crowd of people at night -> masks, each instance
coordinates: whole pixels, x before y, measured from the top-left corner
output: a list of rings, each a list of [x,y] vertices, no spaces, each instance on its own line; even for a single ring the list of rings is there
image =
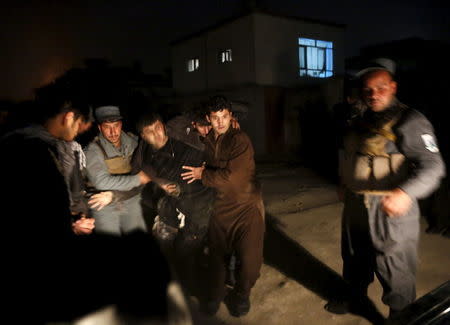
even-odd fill
[[[234,114],[233,103],[223,96],[217,94],[187,113],[166,121],[154,110],[148,110],[138,119],[135,134],[123,131],[124,118],[120,107],[113,105],[93,107],[88,101],[78,97],[68,84],[52,83],[37,90],[33,101],[40,118],[34,124],[7,132],[0,139],[3,192],[0,205],[4,212],[4,263],[8,280],[3,293],[8,301],[8,311],[21,321],[32,320],[36,323],[74,319],[107,305],[115,304],[125,317],[140,317],[159,323],[190,324],[189,304],[178,302],[196,296],[200,312],[208,316],[215,315],[223,301],[232,317],[245,316],[251,309],[251,291],[259,277],[263,259],[265,212],[261,188],[256,176],[253,143]],[[445,175],[445,168],[431,123],[419,112],[401,103],[396,97],[397,84],[391,66],[379,63],[370,65],[356,76],[354,97],[349,104],[340,129],[340,197],[344,203],[342,238],[343,276],[352,290],[324,306],[330,312],[340,314],[354,311],[376,274],[383,287],[382,301],[390,308],[389,319],[395,319],[416,297],[415,289],[420,210],[417,201],[431,194]],[[75,139],[90,128],[98,128],[98,135],[84,148]]]

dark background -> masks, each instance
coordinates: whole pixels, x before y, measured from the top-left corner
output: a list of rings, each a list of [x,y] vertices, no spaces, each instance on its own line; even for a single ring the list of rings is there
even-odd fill
[[[0,4],[1,39],[0,66],[2,74],[0,86],[0,99],[18,100],[32,97],[32,89],[49,82],[76,64],[80,66],[85,58],[107,58],[112,64],[130,66],[138,63],[146,73],[158,73],[170,75],[170,60],[169,43],[185,35],[199,30],[224,19],[238,15],[255,6],[278,13],[347,24],[345,52],[347,57],[357,55],[361,47],[387,41],[415,37],[427,39],[450,40],[449,8],[443,1],[423,1],[413,0],[390,1],[384,0],[374,1],[276,0],[246,1],[242,0],[138,1],[99,0],[81,1],[17,0]]]

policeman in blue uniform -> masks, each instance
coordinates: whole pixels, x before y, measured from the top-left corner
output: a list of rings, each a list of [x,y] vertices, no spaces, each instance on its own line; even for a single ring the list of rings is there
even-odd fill
[[[421,113],[402,104],[396,97],[397,84],[393,78],[394,63],[386,59],[381,59],[371,66],[359,72],[362,100],[368,108],[361,117],[355,119],[344,142],[344,152],[341,156],[340,175],[344,190],[344,203],[342,237],[343,276],[352,286],[352,296],[339,302],[331,302],[324,307],[331,312],[340,313],[348,312],[355,297],[367,296],[367,288],[376,275],[383,287],[382,301],[390,307],[390,318],[394,318],[398,312],[415,300],[416,294],[415,286],[420,213],[417,200],[425,197],[437,188],[446,171],[431,123]]]

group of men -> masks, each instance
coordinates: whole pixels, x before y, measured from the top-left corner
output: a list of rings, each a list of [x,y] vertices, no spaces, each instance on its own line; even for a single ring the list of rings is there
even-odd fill
[[[164,254],[174,266],[175,273],[190,292],[198,296],[201,311],[214,316],[223,300],[231,315],[238,317],[247,314],[250,308],[250,293],[258,278],[263,259],[263,246],[265,226],[261,189],[256,179],[253,147],[250,139],[236,124],[230,103],[224,96],[214,96],[208,103],[204,112],[187,121],[177,120],[166,124],[158,114],[150,111],[140,118],[137,128],[140,138],[122,130],[122,116],[117,106],[103,106],[96,108],[94,114],[100,132],[83,152],[73,139],[92,124],[92,113],[86,105],[56,93],[61,90],[51,86],[49,94],[43,92],[37,99],[43,106],[41,123],[12,133],[0,140],[3,153],[1,170],[6,175],[3,183],[7,191],[1,204],[7,211],[6,230],[17,236],[6,236],[13,246],[27,245],[26,251],[9,251],[7,260],[14,274],[19,266],[40,265],[39,252],[45,252],[45,262],[53,267],[65,248],[68,252],[62,269],[49,271],[69,274],[64,267],[79,271],[84,268],[96,272],[91,282],[107,292],[107,285],[114,286],[112,274],[105,275],[107,265],[113,267],[114,263],[108,262],[100,267],[91,254],[114,256],[113,246],[99,245],[104,250],[85,248],[83,239],[93,232],[113,238],[140,233],[152,232]],[[349,122],[341,162],[342,197],[345,203],[342,232],[343,275],[352,287],[351,294],[327,304],[326,309],[336,313],[349,312],[359,298],[365,295],[375,273],[384,287],[383,300],[390,308],[392,318],[415,299],[415,278],[420,214],[416,200],[431,193],[444,175],[444,166],[431,125],[423,115],[399,102],[395,97],[397,85],[389,68],[379,65],[360,71],[361,101],[364,107]],[[228,264],[232,256],[238,261],[233,288],[227,292],[226,283]],[[137,258],[161,261],[161,256],[152,249],[149,256],[141,249]],[[30,288],[38,278],[20,270]],[[169,282],[165,261],[158,274]],[[61,273],[53,279],[46,274],[45,281],[61,280]],[[36,273],[42,276],[50,267],[44,267]],[[44,320],[50,312],[49,308],[40,314]],[[201,281],[205,290],[195,291]],[[89,196],[89,209],[83,204]],[[21,285],[25,293],[30,289]]]
[[[140,144],[133,136],[122,131],[122,117],[117,106],[105,106],[97,108],[95,112],[100,132],[98,137],[88,145],[86,152],[86,166],[87,176],[92,186],[99,191],[115,191],[112,196],[120,198],[116,202],[99,204],[94,211],[96,232],[117,235],[139,230],[144,231],[151,227],[164,252],[175,267],[175,274],[199,296],[201,309],[211,315],[215,314],[225,296],[225,302],[231,314],[238,317],[247,314],[250,308],[250,291],[257,280],[262,263],[264,228],[264,210],[260,189],[256,181],[253,146],[247,135],[239,129],[232,127],[233,116],[230,103],[224,96],[216,96],[211,99],[202,118],[191,121],[192,132],[186,133],[186,138],[170,136],[164,122],[160,116],[152,112],[143,115],[137,123],[137,130],[141,138]],[[233,254],[239,262],[239,268],[235,270],[236,281],[233,289],[227,295],[225,286],[227,262]],[[206,292],[197,292],[196,287],[207,278]],[[91,201],[94,205],[103,193],[93,195]],[[199,268],[204,260],[208,268],[202,272]],[[144,215],[143,211],[151,211]],[[203,274],[207,275],[201,280]]]
[[[92,122],[87,106],[77,103],[63,94],[54,94],[57,86],[51,85],[49,93],[36,99],[40,104],[49,106],[40,124],[15,131],[2,138],[1,147],[8,157],[2,161],[3,170],[11,171],[4,184],[10,190],[2,202],[14,218],[10,228],[20,232],[19,220],[25,223],[20,238],[29,246],[40,239],[48,245],[42,251],[54,250],[55,254],[48,254],[50,260],[56,261],[56,252],[65,247],[61,244],[69,240],[71,249],[86,236],[96,238],[120,238],[135,234],[147,233],[151,230],[166,258],[175,265],[175,276],[199,297],[201,309],[210,315],[215,314],[226,293],[225,276],[230,257],[234,255],[239,261],[234,287],[227,295],[225,302],[231,314],[238,317],[247,314],[250,308],[250,291],[259,275],[261,265],[264,230],[264,212],[260,190],[255,179],[255,167],[252,144],[243,131],[230,125],[236,123],[232,115],[231,104],[225,97],[215,96],[209,103],[203,117],[191,121],[189,138],[181,141],[170,135],[161,117],[153,112],[146,113],[138,122],[137,129],[141,139],[122,130],[122,116],[117,106],[102,106],[95,109],[94,114],[99,131],[98,135],[83,152],[74,140],[78,133],[87,129]],[[112,274],[103,274],[105,266],[85,264],[86,270],[91,270],[95,277],[111,279]],[[139,257],[158,263],[160,255],[152,256],[152,250],[145,254]],[[26,198],[27,207],[15,207],[22,195]],[[92,261],[80,251],[79,270],[84,260]],[[162,280],[157,278],[151,281],[163,283],[171,276],[165,275]],[[115,254],[113,245],[105,254],[111,257]],[[72,266],[72,262],[63,263],[62,274],[68,265]],[[197,282],[204,290],[192,290]],[[127,282],[126,272],[121,280]],[[48,310],[40,316],[46,318]],[[86,200],[91,208],[86,208]],[[94,249],[95,254],[102,253]]]

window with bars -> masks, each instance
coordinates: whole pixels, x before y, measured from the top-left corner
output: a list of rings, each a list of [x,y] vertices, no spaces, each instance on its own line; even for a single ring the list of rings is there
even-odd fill
[[[333,76],[333,43],[329,41],[317,40],[305,38],[298,38],[299,52],[299,76],[307,76],[319,78],[325,78]]]
[[[220,51],[219,54],[218,59],[220,64],[221,63],[232,62],[232,50],[230,49],[225,49],[227,50]]]
[[[199,59],[197,58],[192,58],[194,59],[189,59],[187,62],[187,70],[188,72],[192,72],[198,70],[199,68]]]

